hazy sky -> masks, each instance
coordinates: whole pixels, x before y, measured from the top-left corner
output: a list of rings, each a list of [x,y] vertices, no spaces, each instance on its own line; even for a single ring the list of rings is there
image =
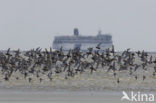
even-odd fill
[[[156,51],[156,0],[0,0],[0,49],[6,49],[9,47],[16,49],[18,48],[25,49],[35,48],[39,46],[43,48],[52,46],[52,40],[55,35],[73,35],[73,28],[75,27],[79,28],[79,32],[83,35],[96,35],[100,27],[103,33],[110,33],[113,37],[113,42],[117,50],[123,50],[127,48],[131,48],[134,50],[140,50],[144,49],[150,51]]]

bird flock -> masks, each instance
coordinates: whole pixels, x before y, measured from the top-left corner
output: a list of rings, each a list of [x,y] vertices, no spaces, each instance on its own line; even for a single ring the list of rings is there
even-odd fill
[[[135,79],[137,81],[139,77],[134,73],[138,71],[148,71],[148,70],[152,71],[151,76],[155,77],[156,73],[156,58],[144,51],[141,51],[133,52],[128,49],[122,52],[115,52],[114,46],[105,50],[106,51],[101,51],[100,44],[99,44],[94,48],[90,48],[85,52],[83,52],[79,49],[75,49],[67,51],[63,51],[63,47],[60,48],[60,50],[52,50],[52,48],[43,50],[40,47],[35,49],[30,50],[25,52],[21,52],[19,49],[15,51],[11,51],[10,48],[5,52],[0,52],[0,74],[3,78],[4,81],[9,81],[12,76],[13,73],[20,72],[21,76],[18,76],[14,79],[19,80],[22,75],[27,82],[31,83],[33,79],[30,75],[35,75],[41,83],[45,79],[41,77],[43,76],[41,75],[46,75],[49,80],[49,82],[52,82],[55,75],[58,74],[64,73],[64,77],[65,81],[67,79],[83,73],[87,71],[89,71],[91,75],[97,71],[100,70],[104,70],[106,74],[107,73],[112,72],[112,77],[115,78],[118,84],[121,82],[119,75],[120,71],[127,71],[129,76]],[[146,78],[146,75],[143,74],[142,78],[143,82]],[[147,68],[150,66],[152,68]],[[138,61],[140,62],[135,62]]]

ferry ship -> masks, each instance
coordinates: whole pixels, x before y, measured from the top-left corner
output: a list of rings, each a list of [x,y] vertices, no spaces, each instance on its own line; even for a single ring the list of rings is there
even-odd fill
[[[101,49],[99,50],[104,51],[108,48],[112,47],[113,43],[112,40],[112,36],[109,34],[102,34],[100,30],[96,36],[87,36],[79,35],[79,31],[76,27],[73,32],[74,32],[74,35],[72,36],[55,36],[53,43],[53,49],[58,50],[59,50],[62,46],[63,50],[67,51],[71,49],[75,49],[78,48],[82,51],[87,51],[89,47],[90,48],[95,48],[100,42],[100,47]]]

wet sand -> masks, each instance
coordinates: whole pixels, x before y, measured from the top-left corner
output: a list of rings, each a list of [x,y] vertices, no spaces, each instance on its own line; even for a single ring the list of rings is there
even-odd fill
[[[0,103],[133,103],[131,102],[126,100],[122,101],[120,100],[122,96],[123,96],[122,91],[106,91],[108,90],[102,91],[71,91],[63,90],[57,89],[59,90],[52,90],[50,88],[48,92],[48,90],[36,89],[33,88],[29,89],[12,89],[14,88],[6,89],[7,88],[3,89],[1,87],[0,92]],[[144,93],[151,93],[155,95],[156,97],[156,92],[145,92],[144,90]],[[126,91],[128,94],[132,91]],[[132,102],[135,103],[139,103],[137,102]],[[154,102],[149,102],[152,103],[156,103]],[[139,91],[135,91],[133,92],[137,92]],[[147,101],[146,103],[148,103]]]
[[[2,102],[5,103],[98,103],[120,103],[120,93],[113,93],[105,92],[107,93],[97,92],[48,92],[42,91],[38,92],[30,91],[24,92],[20,91],[4,90],[0,90],[0,103]]]

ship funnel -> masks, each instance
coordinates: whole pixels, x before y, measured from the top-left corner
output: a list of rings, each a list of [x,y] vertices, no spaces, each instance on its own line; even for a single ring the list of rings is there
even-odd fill
[[[79,34],[78,28],[74,28],[74,35],[76,36],[80,35]]]

